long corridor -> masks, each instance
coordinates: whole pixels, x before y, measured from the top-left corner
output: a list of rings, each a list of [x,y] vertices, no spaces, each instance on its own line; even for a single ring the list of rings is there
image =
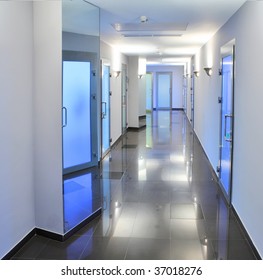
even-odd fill
[[[232,210],[226,204],[218,184],[200,144],[192,130],[190,125],[183,111],[154,111],[152,115],[146,115],[146,126],[138,131],[129,130],[104,159],[99,170],[99,176],[93,176],[95,184],[100,191],[102,214],[64,242],[55,241],[41,236],[34,236],[12,259],[91,259],[148,260],[152,259],[166,260],[241,259],[245,260],[256,259],[247,239]],[[81,193],[86,186],[84,182],[82,188],[76,188],[71,190],[70,194],[77,192]],[[97,200],[99,192],[95,192]]]

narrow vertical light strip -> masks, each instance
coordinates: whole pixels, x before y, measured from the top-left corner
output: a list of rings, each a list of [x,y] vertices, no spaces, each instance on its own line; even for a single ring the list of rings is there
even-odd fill
[[[141,76],[146,74],[146,58],[139,57],[138,62],[138,75]]]

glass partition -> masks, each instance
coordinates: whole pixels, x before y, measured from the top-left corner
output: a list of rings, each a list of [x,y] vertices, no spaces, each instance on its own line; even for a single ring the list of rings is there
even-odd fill
[[[63,105],[62,112],[63,148],[63,166],[64,182],[63,186],[64,206],[64,233],[68,233],[79,225],[83,225],[101,209],[99,176],[97,168],[98,164],[98,128],[99,124],[98,111],[100,82],[99,67],[100,55],[99,51],[100,47],[100,36],[99,32],[100,20],[100,13],[99,8],[83,0],[62,0],[62,42],[63,60],[62,65],[63,73],[62,78],[63,82],[62,101]]]

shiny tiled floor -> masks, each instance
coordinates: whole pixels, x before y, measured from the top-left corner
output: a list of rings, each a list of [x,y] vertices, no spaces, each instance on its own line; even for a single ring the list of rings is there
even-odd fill
[[[14,259],[124,259],[130,260],[159,259],[201,260],[206,259],[241,259],[248,260],[256,258],[232,211],[225,203],[206,157],[189,124],[183,112],[179,111],[158,111],[146,117],[146,128],[137,132],[129,131],[104,160],[99,171],[101,175],[92,177],[96,188],[100,188],[101,194],[102,215],[83,228],[65,242],[59,242],[39,236],[34,237],[15,255]],[[79,186],[75,186],[69,193],[81,191]],[[95,191],[97,200],[99,193]]]

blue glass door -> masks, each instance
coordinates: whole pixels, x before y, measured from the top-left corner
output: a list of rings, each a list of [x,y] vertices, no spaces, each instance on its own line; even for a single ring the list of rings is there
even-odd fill
[[[102,65],[102,89],[101,106],[101,110],[102,130],[101,134],[102,138],[102,156],[106,156],[104,155],[109,151],[110,147],[110,66],[103,64]]]
[[[158,74],[157,72],[157,109],[171,110],[171,103],[172,83],[172,77],[171,73],[163,73],[159,72]]]
[[[221,110],[221,130],[220,143],[221,141],[220,150],[220,171],[219,176],[220,180],[223,190],[227,198],[230,202],[231,196],[232,162],[233,129],[233,99],[234,83],[233,70],[234,64],[233,51],[229,54],[225,54],[222,58],[222,87]]]
[[[96,148],[95,134],[94,125],[96,125],[96,117],[93,111],[92,107],[95,107],[96,99],[91,94],[94,90],[94,80],[92,68],[92,61],[90,61],[86,58],[82,60],[80,55],[73,52],[69,55],[63,54],[63,84],[62,88],[63,92],[63,108],[62,112],[63,116],[63,173],[66,174],[81,170],[93,166],[98,162],[94,152]]]
[[[193,128],[194,128],[194,97],[195,81],[195,76],[196,75],[192,74],[191,79],[191,116],[190,120]]]

